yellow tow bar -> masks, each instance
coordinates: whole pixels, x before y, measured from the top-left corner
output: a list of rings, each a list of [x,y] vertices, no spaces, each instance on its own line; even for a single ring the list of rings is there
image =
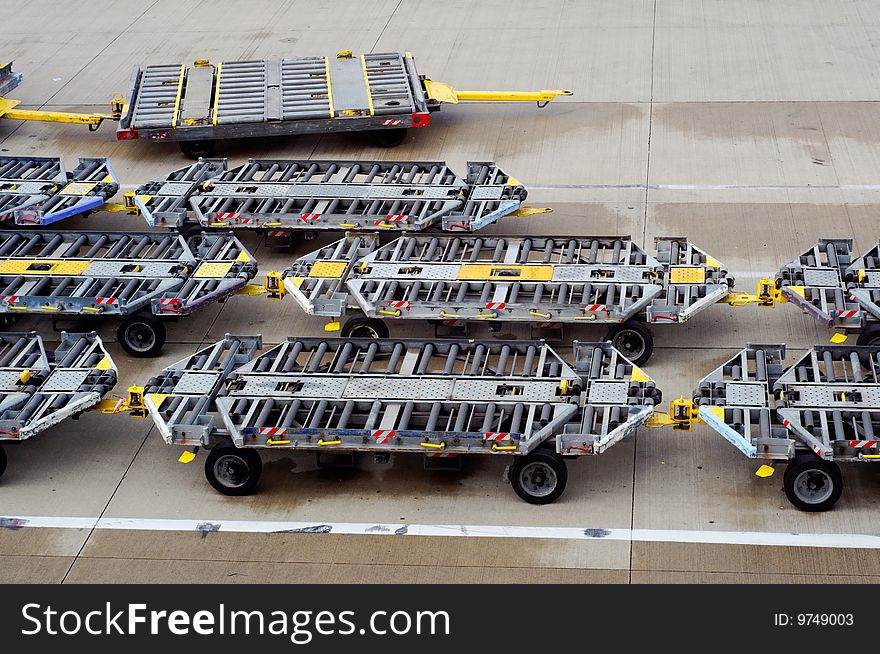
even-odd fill
[[[144,404],[144,387],[134,385],[128,388],[128,396],[111,395],[109,398],[102,400],[94,408],[102,414],[109,414],[128,413],[131,417],[146,418],[146,408]]]
[[[424,83],[426,92],[429,98],[442,103],[455,104],[468,101],[513,102],[536,102],[539,107],[543,107],[557,97],[573,96],[573,91],[566,90],[515,91],[511,92],[501,91],[460,91],[448,84],[433,81],[425,78]]]
[[[4,98],[0,98],[0,118],[25,121],[38,121],[45,122],[88,125],[90,131],[96,130],[104,120],[119,120],[124,110],[124,101],[123,97],[115,96],[111,102],[111,113],[107,114],[97,113],[81,113],[18,109],[21,101]]]

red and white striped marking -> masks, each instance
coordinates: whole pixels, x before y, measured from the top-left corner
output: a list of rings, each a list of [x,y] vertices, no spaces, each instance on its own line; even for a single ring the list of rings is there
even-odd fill
[[[10,303],[14,303],[18,301],[19,297],[20,296],[8,295],[2,295],[4,296],[0,296],[0,300]]]
[[[384,445],[389,443],[390,439],[394,438],[395,434],[395,430],[373,430],[372,435],[375,440],[377,444]]]
[[[604,312],[608,311],[607,305],[599,304],[589,304],[584,306],[584,310],[589,313]]]
[[[114,297],[96,297],[96,305],[112,305],[117,303],[118,298]]]
[[[274,437],[275,436],[285,436],[287,433],[287,428],[279,427],[262,427],[258,429],[258,434],[262,436]]]
[[[403,124],[403,120],[397,119],[390,119],[382,121],[383,126],[398,126]]]
[[[506,303],[502,302],[488,302],[485,306],[486,309],[491,310],[504,310],[506,307]]]
[[[849,447],[856,449],[870,448],[880,446],[880,441],[876,440],[859,440],[855,441],[849,441]]]
[[[376,221],[375,224],[378,225],[384,223],[404,223],[408,221],[408,216],[401,214],[388,214],[384,220],[381,219]]]
[[[855,317],[859,314],[859,310],[838,310],[837,313],[838,318],[845,320]]]
[[[240,218],[240,213],[228,212],[218,212],[217,216],[218,220],[222,221],[227,220],[235,220]]]
[[[307,223],[317,220],[321,217],[321,214],[315,213],[300,214],[300,220]]]
[[[269,237],[286,237],[288,236],[288,232],[284,230],[270,230],[267,235]]]
[[[486,432],[483,436],[483,441],[500,441],[511,440],[511,434],[506,432]]]
[[[403,300],[397,301],[389,300],[385,302],[390,307],[398,309],[410,309],[412,305],[411,302]]]

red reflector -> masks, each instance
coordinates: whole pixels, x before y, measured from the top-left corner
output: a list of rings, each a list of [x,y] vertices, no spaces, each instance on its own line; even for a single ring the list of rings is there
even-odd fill
[[[121,129],[116,131],[117,140],[136,140],[138,137],[138,131],[135,129]]]
[[[429,125],[430,118],[428,113],[422,113],[420,114],[412,114],[412,127],[424,127]]]

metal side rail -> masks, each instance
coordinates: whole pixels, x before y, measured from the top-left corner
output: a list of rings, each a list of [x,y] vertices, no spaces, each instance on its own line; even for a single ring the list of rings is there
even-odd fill
[[[449,231],[474,231],[518,210],[527,195],[526,189],[492,162],[469,162],[466,178],[462,179],[443,162],[251,160],[228,171],[225,160],[201,160],[140,187],[135,193],[135,202],[150,225],[181,227],[188,223],[212,229],[265,229],[270,241],[289,238],[298,231],[361,229],[388,229],[400,231],[417,231],[437,226]]]
[[[616,346],[637,363],[643,363],[650,355],[650,335],[646,324],[682,323],[699,311],[728,297],[735,280],[721,263],[683,238],[657,239],[658,258],[653,258],[627,236],[566,237],[406,235],[380,247],[378,236],[349,233],[344,239],[304,256],[282,274],[284,290],[293,296],[307,313],[338,318],[351,309],[375,322],[369,327],[379,336],[385,331],[375,320],[416,319],[444,322],[524,322],[539,326],[569,323],[611,324]],[[345,327],[342,335],[368,335],[351,333]]]
[[[606,343],[574,343],[575,363],[571,366],[544,342],[515,341],[391,340],[320,338],[292,338],[258,355],[259,337],[229,337],[169,367],[145,385],[144,404],[168,444],[213,447],[205,469],[209,480],[221,492],[238,495],[252,490],[258,476],[259,456],[252,449],[296,449],[328,454],[367,452],[386,459],[393,453],[421,453],[432,459],[469,454],[509,455],[516,459],[510,476],[516,490],[525,500],[540,503],[557,498],[564,488],[565,466],[561,457],[599,454],[648,420],[661,395],[652,381]]]
[[[117,379],[117,368],[96,333],[62,333],[60,343],[54,351],[47,351],[42,340],[35,332],[27,333],[0,333],[0,442],[23,441],[57,424],[98,404],[115,386]]]
[[[42,157],[12,157],[0,156],[0,222],[13,221],[18,225],[41,226],[48,225],[70,217],[100,209],[119,190],[119,183],[108,160],[103,158],[80,158],[77,167],[69,173],[60,158]]]

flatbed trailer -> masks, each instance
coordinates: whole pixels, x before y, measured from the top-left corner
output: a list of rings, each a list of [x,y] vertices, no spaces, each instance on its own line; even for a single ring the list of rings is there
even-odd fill
[[[528,101],[543,106],[557,96],[573,94],[569,91],[545,90],[534,92],[463,92],[420,76],[410,52],[373,53],[356,56],[345,50],[334,57],[315,56],[260,60],[210,62],[201,58],[188,65],[177,63],[136,67],[131,78],[127,104],[120,118],[117,134],[119,140],[177,141],[185,155],[194,158],[210,156],[218,139],[374,130],[381,146],[393,146],[401,143],[409,128],[428,127],[431,113],[443,104],[464,101]]]
[[[428,466],[457,464],[464,455],[479,454],[509,457],[512,488],[527,502],[545,505],[561,496],[567,480],[566,458],[601,454],[647,420],[662,397],[654,382],[608,343],[573,343],[573,363],[568,362],[543,341],[482,341],[313,338],[290,338],[260,354],[260,336],[228,336],[167,368],[144,386],[143,403],[166,443],[191,448],[211,448],[205,464],[205,475],[214,488],[225,495],[243,495],[253,491],[263,470],[259,450],[296,450],[317,452],[319,465],[340,456],[353,461],[355,453],[369,454],[386,463],[392,454],[422,454]]]
[[[782,267],[777,275],[775,294],[780,301],[790,302],[818,321],[843,333],[858,334],[858,345],[880,345],[880,245],[876,245],[861,257],[853,254],[852,239],[820,239],[815,245],[795,259]]]
[[[54,351],[47,350],[42,339],[34,332],[0,333],[0,477],[7,467],[7,457],[3,446],[27,440],[67,419],[99,405],[117,383],[117,368],[96,333],[62,333],[60,342]]]
[[[165,340],[164,320],[190,314],[241,291],[257,273],[256,263],[238,239],[230,233],[207,233],[197,241],[186,241],[180,235],[157,232],[90,232],[28,230],[22,231],[0,231],[0,316],[10,317],[28,314],[86,317],[118,316],[122,319],[117,332],[118,343],[133,357],[157,356]]]
[[[626,236],[554,237],[550,236],[404,235],[383,246],[378,234],[349,233],[342,239],[302,257],[281,275],[283,291],[290,294],[307,313],[337,319],[354,312],[342,327],[342,336],[388,337],[388,320],[426,320],[441,324],[484,322],[495,328],[506,322],[526,323],[538,327],[567,324],[610,324],[607,339],[637,365],[649,360],[654,344],[649,325],[682,323],[713,303],[725,301],[735,281],[724,265],[682,237],[657,238],[655,259]]]
[[[823,511],[832,508],[841,495],[843,484],[838,462],[880,462],[880,346],[816,345],[788,367],[784,366],[785,346],[781,344],[750,344],[735,356],[700,381],[691,406],[681,401],[672,402],[677,405],[681,428],[689,429],[693,420],[710,426],[749,458],[788,463],[784,475],[784,490],[791,503],[804,511]]]
[[[59,157],[16,157],[0,156],[0,224],[11,222],[23,226],[46,226],[70,217],[87,214],[103,207],[119,190],[119,182],[108,160],[104,158],[81,158],[73,171],[68,171]]]
[[[444,162],[313,160],[253,160],[229,170],[226,159],[202,159],[141,186],[134,192],[134,202],[149,225],[174,228],[186,232],[214,229],[241,229],[264,230],[269,245],[288,245],[296,234],[312,234],[326,230],[384,229],[398,231],[418,231],[434,228],[450,231],[475,231],[519,210],[527,195],[527,189],[492,162],[468,162],[466,175],[462,178]]]

